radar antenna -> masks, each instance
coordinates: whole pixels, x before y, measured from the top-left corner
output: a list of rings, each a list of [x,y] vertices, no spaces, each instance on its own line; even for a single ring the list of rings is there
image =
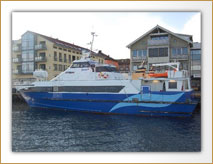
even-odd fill
[[[92,37],[92,41],[90,42],[91,46],[90,49],[90,53],[89,58],[91,56],[93,47],[94,39],[95,35],[96,37],[99,36],[94,33],[96,32],[91,32]]]

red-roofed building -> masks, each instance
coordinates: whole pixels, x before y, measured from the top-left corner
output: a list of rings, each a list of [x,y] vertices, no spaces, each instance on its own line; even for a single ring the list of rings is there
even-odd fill
[[[104,62],[105,64],[114,65],[118,70],[119,66],[117,60],[114,59],[108,55],[107,55],[101,52],[103,51],[99,50],[99,52],[97,54],[99,57],[104,58]]]

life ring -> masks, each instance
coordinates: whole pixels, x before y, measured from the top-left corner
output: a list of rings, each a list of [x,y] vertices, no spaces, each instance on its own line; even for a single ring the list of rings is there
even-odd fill
[[[107,79],[109,75],[106,73],[102,73],[101,71],[98,75],[99,78],[102,78]]]

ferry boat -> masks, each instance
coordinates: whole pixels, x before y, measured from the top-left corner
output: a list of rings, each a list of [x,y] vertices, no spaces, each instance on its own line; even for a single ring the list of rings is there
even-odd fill
[[[168,71],[168,78],[142,77],[137,80],[126,79],[118,72],[114,66],[104,64],[100,64],[90,58],[90,54],[84,54],[80,60],[75,60],[69,68],[50,81],[40,81],[32,83],[32,86],[26,87],[19,91],[30,107],[57,109],[76,111],[92,112],[96,113],[117,114],[146,115],[157,116],[190,116],[192,115],[197,103],[192,100],[191,95],[193,91],[190,85],[190,78],[187,77],[187,71]]]

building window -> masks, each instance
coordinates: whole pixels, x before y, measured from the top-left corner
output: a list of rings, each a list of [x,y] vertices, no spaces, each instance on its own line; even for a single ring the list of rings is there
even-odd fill
[[[191,60],[191,75],[194,76],[200,76],[201,74],[201,50],[199,49],[191,49],[191,56],[190,54]]]
[[[150,48],[149,51],[149,57],[167,57],[168,55],[168,48]]]
[[[34,51],[32,50],[28,50],[26,51],[22,51],[22,61],[33,61],[34,59]]]
[[[57,53],[58,52],[54,51],[54,61],[57,61]]]
[[[59,53],[59,61],[62,62],[62,55],[63,54]]]
[[[62,71],[62,65],[59,65],[59,71]]]
[[[36,63],[34,67],[35,67],[35,70],[38,69],[38,64]]]
[[[188,54],[188,50],[185,46],[183,49],[182,47],[182,53],[183,55],[187,55]]]
[[[66,65],[64,65],[64,72],[66,69]]]
[[[39,56],[43,58],[41,59],[45,59],[46,54],[47,53],[43,52],[38,54],[40,55]]]
[[[46,65],[44,64],[40,64],[40,69],[45,70],[46,70]]]
[[[143,57],[147,57],[147,50],[142,50],[143,52]]]
[[[149,51],[149,57],[158,57],[158,48],[150,48]]]
[[[169,82],[169,89],[177,89],[177,82]]]
[[[64,56],[64,62],[67,62],[67,57],[65,53]]]
[[[168,48],[159,48],[159,57],[164,57],[168,56]]]
[[[187,47],[183,47],[181,48],[172,48],[172,55],[187,55],[188,53],[188,48]]]
[[[161,36],[151,36],[151,40],[168,40],[168,35],[163,35]]]
[[[71,52],[71,50],[68,50],[68,52]]]
[[[181,55],[181,48],[177,48],[176,53],[177,51],[177,55]]]
[[[33,50],[34,48],[35,43],[33,42],[35,42],[34,37],[34,35],[32,33],[28,32],[26,33],[22,36],[22,50]]]
[[[57,64],[52,65],[54,66],[54,71],[57,71]]]
[[[143,53],[143,51],[142,50],[138,50],[138,54],[137,52],[138,56],[138,58],[140,58],[141,60]]]
[[[136,58],[137,56],[137,50],[133,50],[133,58]]]
[[[72,61],[76,60],[75,59],[75,56],[72,56]]]
[[[69,55],[69,63],[71,63],[71,55]]]
[[[59,47],[59,50],[61,50],[63,49]]]
[[[52,47],[55,49],[57,49],[57,47],[55,46]]]
[[[25,62],[27,63],[22,63],[22,72],[25,73],[32,73],[34,70],[34,63],[32,62]]]
[[[176,52],[176,48],[172,48],[172,55],[176,55],[177,53]]]
[[[194,60],[201,60],[201,51],[199,50],[191,50],[191,59]]]
[[[67,51],[67,49],[62,49],[65,51]]]

